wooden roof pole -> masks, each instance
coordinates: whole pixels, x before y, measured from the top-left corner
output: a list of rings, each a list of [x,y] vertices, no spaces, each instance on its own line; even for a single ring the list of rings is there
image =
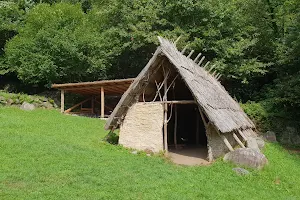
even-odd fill
[[[64,113],[64,90],[61,90],[61,113]]]
[[[167,125],[168,121],[167,116],[168,110],[168,106],[165,102],[164,105],[164,131],[163,129],[164,137],[164,147],[166,154],[168,154],[168,150],[167,133]],[[163,101],[167,101],[167,92],[168,88],[167,84],[167,80],[169,73],[166,73],[163,67],[164,80],[164,84],[163,82],[164,88],[164,92]]]
[[[104,111],[105,107],[104,102],[105,104],[104,96],[105,98],[104,94],[105,96],[104,92],[104,88],[102,85],[101,90],[101,98],[100,96],[101,100],[101,104],[100,107],[101,107],[100,111],[101,109],[100,113],[101,111],[100,117],[103,118],[104,118]]]

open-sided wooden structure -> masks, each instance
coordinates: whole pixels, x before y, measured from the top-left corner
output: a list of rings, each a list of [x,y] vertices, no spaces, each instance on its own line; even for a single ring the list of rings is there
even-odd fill
[[[113,110],[113,107],[105,106],[105,96],[122,96],[123,94],[128,88],[134,79],[133,78],[129,79],[107,80],[100,81],[88,82],[75,83],[57,84],[53,84],[51,88],[59,89],[61,92],[61,113],[74,113],[73,110],[80,107],[79,113],[90,114],[96,114],[95,108],[98,103],[100,108],[99,116],[103,118],[105,117],[106,109]],[[78,103],[71,107],[66,110],[64,108],[64,97],[66,92],[71,93],[79,94],[85,96],[86,98],[85,100]],[[89,107],[84,107],[84,103],[90,102]]]
[[[114,130],[120,127],[120,136],[119,143],[125,146],[142,150],[148,149],[157,152],[164,149],[167,153],[169,147],[176,148],[183,144],[203,145],[207,148],[208,156],[208,160],[212,160],[233,149],[237,145],[244,149],[244,143],[248,137],[256,135],[254,123],[247,116],[236,101],[232,99],[225,89],[218,81],[221,75],[213,71],[214,66],[209,66],[209,62],[205,62],[205,57],[199,54],[192,59],[193,50],[186,56],[184,55],[185,47],[181,52],[177,50],[176,44],[158,36],[160,44],[153,56],[145,67],[136,78],[129,88],[124,94],[107,121],[106,125],[106,129]]]

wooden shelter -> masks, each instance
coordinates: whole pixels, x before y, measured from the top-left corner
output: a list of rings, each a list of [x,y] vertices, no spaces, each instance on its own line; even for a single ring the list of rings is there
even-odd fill
[[[176,47],[176,42],[173,43],[165,39],[158,37],[160,44],[153,56],[145,67],[136,78],[122,97],[107,121],[105,128],[113,130],[120,127],[120,134],[119,143],[127,147],[135,148],[141,150],[150,150],[156,153],[164,149],[167,153],[169,148],[177,148],[188,145],[202,146],[206,148],[209,161],[221,156],[238,145],[243,148],[248,138],[256,135],[255,130],[255,126],[243,111],[239,105],[227,92],[219,82],[220,74],[213,72],[214,66],[209,66],[209,61],[205,63],[205,57],[199,54],[192,59],[193,50],[186,57],[184,54],[186,47],[180,52]]]
[[[51,88],[59,89],[61,92],[61,113],[66,113],[93,114],[91,115],[98,114],[102,118],[103,118],[109,115],[109,112],[105,111],[112,111],[115,105],[110,105],[112,106],[105,105],[105,97],[111,96],[118,97],[122,96],[123,94],[134,80],[135,79],[131,78],[129,79],[108,80],[89,82],[74,83],[58,84],[53,84]],[[70,93],[79,94],[86,97],[86,99],[71,107],[66,110],[64,109],[65,105],[64,101],[65,93]],[[97,107],[96,104],[98,104],[100,109],[98,113],[95,108]],[[79,111],[73,113],[73,110],[79,108]],[[88,103],[88,106],[83,106]]]

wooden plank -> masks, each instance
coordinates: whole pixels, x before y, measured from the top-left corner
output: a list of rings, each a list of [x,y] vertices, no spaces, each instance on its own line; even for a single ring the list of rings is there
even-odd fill
[[[64,113],[64,90],[61,90],[61,113]]]
[[[104,87],[101,87],[101,115],[100,113],[101,118],[104,118],[104,112],[105,114],[104,110],[105,112],[104,108],[105,110],[105,104],[104,106],[105,101],[104,97],[105,99],[104,92]]]
[[[245,148],[244,144],[243,144],[235,133],[233,133],[233,136],[234,138],[242,148]]]
[[[81,103],[78,103],[73,106],[65,111],[65,113],[69,113],[70,112],[77,107],[90,100],[92,99],[90,98],[89,98],[85,100],[80,102]]]
[[[176,100],[172,101],[161,101],[147,102],[143,102],[147,104],[148,103],[157,103],[172,104],[196,104],[196,101],[192,100]]]

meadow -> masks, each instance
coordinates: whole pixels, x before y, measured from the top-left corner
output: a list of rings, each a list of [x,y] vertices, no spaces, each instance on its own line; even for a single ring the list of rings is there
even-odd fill
[[[274,199],[300,199],[300,154],[292,154],[278,144],[267,144],[264,152],[270,162],[262,171],[250,170],[250,175],[240,176],[231,169],[235,166],[224,162],[220,159],[209,166],[197,166],[189,167],[172,164],[169,160],[160,155],[147,156],[146,153],[140,152],[135,155],[129,150],[117,145],[113,145],[103,141],[108,132],[103,129],[105,121],[99,119],[64,115],[55,110],[37,109],[33,111],[24,111],[14,107],[0,107],[0,199],[146,199]]]

